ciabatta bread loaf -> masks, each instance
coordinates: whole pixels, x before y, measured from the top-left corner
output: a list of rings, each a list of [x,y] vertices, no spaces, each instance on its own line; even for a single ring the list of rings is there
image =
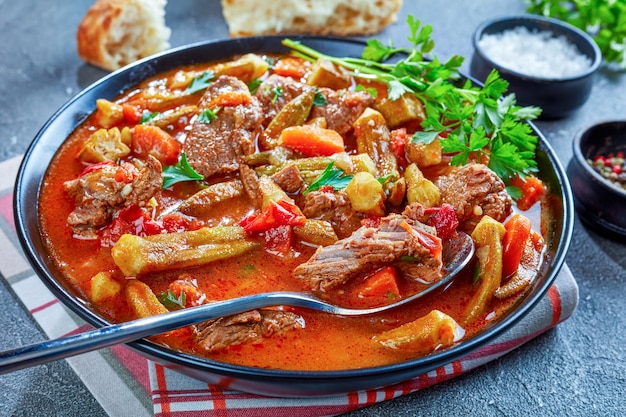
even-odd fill
[[[165,25],[165,10],[166,0],[97,0],[88,11],[79,25],[77,36],[78,55],[84,60],[99,67],[109,70],[114,70],[140,59],[169,48],[170,29]]]
[[[223,13],[229,28],[230,35],[234,37],[243,36],[278,34],[305,34],[328,35],[369,35],[379,32],[388,25],[395,22],[397,14],[402,4],[402,0],[274,0],[270,1],[258,0],[222,0]]]

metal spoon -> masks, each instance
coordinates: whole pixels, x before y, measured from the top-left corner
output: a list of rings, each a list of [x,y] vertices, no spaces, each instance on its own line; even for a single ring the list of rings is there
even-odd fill
[[[200,322],[265,307],[284,305],[301,307],[337,315],[352,316],[370,315],[392,309],[413,301],[437,289],[450,284],[452,279],[468,264],[474,253],[474,246],[471,238],[466,233],[459,233],[457,237],[445,245],[443,254],[444,266],[444,277],[422,291],[393,303],[379,307],[364,309],[350,309],[332,305],[305,293],[289,292],[277,292],[263,293],[211,303],[127,322],[103,327],[90,331],[21,347],[0,353],[0,374],[6,373],[122,343],[129,342]]]

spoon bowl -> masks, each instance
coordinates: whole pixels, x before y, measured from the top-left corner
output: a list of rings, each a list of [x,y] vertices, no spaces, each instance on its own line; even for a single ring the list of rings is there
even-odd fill
[[[202,305],[104,327],[70,336],[33,344],[0,353],[0,374],[6,373],[122,343],[130,342],[144,337],[151,336],[204,321],[240,313],[260,308],[284,305],[311,309],[336,315],[351,316],[371,315],[392,309],[414,301],[438,289],[447,287],[472,259],[475,250],[471,237],[460,231],[456,237],[451,238],[444,246],[443,256],[444,272],[442,279],[430,285],[423,290],[390,304],[372,308],[362,309],[346,308],[331,304],[305,293],[282,291],[256,294]]]

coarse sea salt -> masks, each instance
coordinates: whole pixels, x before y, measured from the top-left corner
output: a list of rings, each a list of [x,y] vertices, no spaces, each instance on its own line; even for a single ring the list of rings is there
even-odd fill
[[[584,73],[592,64],[591,59],[582,53],[563,36],[556,36],[550,31],[529,30],[525,27],[521,26],[498,33],[482,35],[478,45],[492,61],[504,68],[530,76],[543,78],[560,79],[573,77]]]

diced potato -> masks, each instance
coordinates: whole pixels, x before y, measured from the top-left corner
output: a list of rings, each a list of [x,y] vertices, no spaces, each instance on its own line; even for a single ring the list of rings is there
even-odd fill
[[[408,161],[414,163],[419,167],[425,167],[439,164],[442,160],[442,150],[440,141],[438,138],[429,144],[417,143],[409,141],[406,145],[405,150],[405,154]]]
[[[138,280],[129,280],[126,285],[125,290],[126,299],[135,312],[136,316],[140,318],[150,317],[155,315],[164,314],[168,312],[167,308],[160,302],[150,287],[146,284]]]
[[[381,216],[385,214],[385,194],[382,186],[378,180],[372,175],[366,172],[360,172],[355,174],[351,181],[348,184],[345,190],[348,197],[351,203],[352,208],[357,211],[376,216]]]
[[[116,161],[130,153],[130,146],[132,139],[131,131],[128,127],[124,127],[121,131],[116,127],[109,129],[99,129],[91,135],[79,153],[77,157],[80,161],[91,163],[96,163],[106,161]]]
[[[399,349],[412,352],[423,355],[442,349],[449,347],[464,336],[465,331],[456,322],[453,318],[438,310],[433,310],[428,314],[418,319],[373,337],[374,341],[386,347],[393,349]]]
[[[367,172],[373,175],[376,175],[376,167],[374,162],[368,154],[364,153],[359,153],[351,156],[352,163],[354,166],[354,172]]]
[[[311,70],[307,78],[307,84],[319,87],[327,87],[336,90],[347,88],[351,85],[351,79],[350,75],[346,70],[323,58],[319,58],[311,67]]]
[[[424,107],[420,100],[412,93],[406,93],[396,100],[383,100],[375,107],[385,118],[389,127],[393,129],[411,122],[415,123],[419,123],[425,119],[425,114]]]
[[[95,303],[99,303],[105,300],[113,297],[119,294],[121,290],[121,284],[114,279],[112,273],[108,271],[104,271],[95,275],[90,279],[91,301]]]
[[[203,265],[218,260],[233,257],[260,246],[259,242],[247,241],[243,228],[236,226],[222,226],[210,228],[206,227],[193,231],[159,234],[143,237],[127,234],[122,235],[112,248],[111,253],[114,262],[126,276],[133,277],[143,273],[190,267]]]
[[[436,185],[425,177],[415,163],[411,163],[406,169],[404,174],[407,189],[406,192],[407,199],[409,203],[417,202],[429,207],[433,207],[439,204],[440,200],[440,191]]]
[[[110,128],[122,122],[124,119],[123,109],[121,105],[110,101],[105,99],[97,99],[96,102],[97,111],[95,116],[97,124],[106,129]]]
[[[332,226],[329,222],[323,220],[307,219],[304,226],[295,226],[293,229],[295,236],[302,241],[316,245],[325,246],[335,243],[338,239],[338,238]]]

